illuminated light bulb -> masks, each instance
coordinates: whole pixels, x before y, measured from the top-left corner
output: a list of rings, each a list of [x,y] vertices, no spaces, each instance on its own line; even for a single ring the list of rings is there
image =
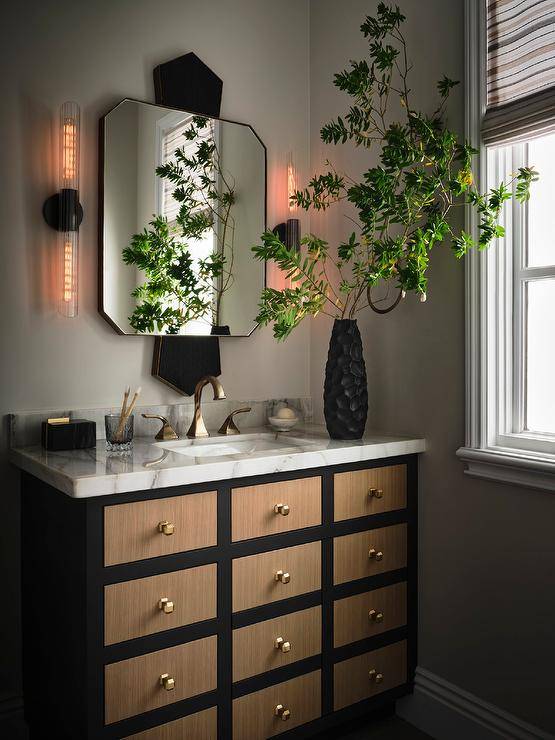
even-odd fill
[[[79,237],[78,233],[79,221],[78,213],[79,205],[79,160],[80,138],[80,115],[79,106],[73,102],[67,102],[62,105],[60,113],[60,162],[59,224],[61,228],[59,239],[60,267],[59,310],[65,317],[75,317],[78,312],[78,265]]]

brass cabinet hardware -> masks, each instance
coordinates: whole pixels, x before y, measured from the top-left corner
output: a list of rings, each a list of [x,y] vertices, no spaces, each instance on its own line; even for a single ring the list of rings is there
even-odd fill
[[[277,514],[284,516],[288,516],[290,512],[290,507],[286,504],[280,503],[275,505],[274,506],[274,513]]]
[[[380,683],[382,682],[384,677],[382,673],[376,671],[376,669],[371,669],[369,672],[368,677],[369,675],[369,680],[376,683]]]
[[[374,559],[377,561],[381,561],[383,558],[383,553],[382,551],[378,551],[374,548],[373,547],[369,549],[368,555],[369,559]]]
[[[290,574],[280,569],[275,573],[274,577],[275,581],[282,582],[280,583],[286,584],[290,582]]]
[[[227,416],[222,425],[219,429],[217,433],[228,435],[236,435],[241,433],[236,424],[234,420],[234,416],[241,413],[247,413],[251,411],[251,407],[243,407],[233,411]]]
[[[148,419],[157,419],[162,422],[162,426],[159,431],[155,436],[156,440],[168,441],[180,439],[177,434],[168,421],[164,416],[153,414],[149,414],[143,413],[141,417]]]
[[[159,600],[158,605],[159,609],[163,611],[164,613],[169,614],[174,612],[174,605],[173,601],[171,601],[166,597],[164,597]]]
[[[274,648],[281,651],[282,653],[286,653],[290,651],[292,647],[290,641],[285,641],[283,637],[277,637],[274,643]]]
[[[159,522],[157,526],[158,532],[162,533],[165,535],[173,535],[175,531],[175,527],[174,524],[166,520]]]
[[[383,613],[375,610],[376,609],[371,609],[368,615],[370,620],[376,622],[380,623],[383,622],[384,617]]]
[[[192,422],[187,433],[187,438],[193,438],[208,437],[209,434],[206,428],[201,409],[201,397],[203,388],[210,383],[214,393],[214,400],[221,400],[226,398],[223,387],[218,379],[210,374],[200,379],[195,386],[194,397],[194,413]]]
[[[274,716],[279,717],[282,721],[286,721],[290,719],[291,714],[290,710],[285,708],[283,704],[277,704],[274,710]]]
[[[368,494],[370,498],[374,497],[375,498],[380,499],[384,496],[383,491],[382,489],[375,488],[373,487],[369,489]]]
[[[163,687],[166,691],[170,691],[175,689],[175,679],[168,674],[169,673],[165,673],[160,675],[159,679],[159,683],[161,687]]]

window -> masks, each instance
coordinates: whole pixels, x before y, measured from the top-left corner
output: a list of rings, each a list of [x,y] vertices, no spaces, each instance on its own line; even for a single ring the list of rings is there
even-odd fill
[[[467,441],[458,454],[467,463],[467,474],[555,491],[555,66],[550,49],[555,36],[555,0],[521,3],[502,0],[467,0],[467,135],[480,150],[478,179],[483,190],[509,180],[519,166],[534,166],[540,173],[540,180],[532,186],[529,204],[508,203],[501,219],[507,236],[487,252],[473,254],[467,260]],[[476,223],[471,221],[468,227],[476,233]]]
[[[550,453],[555,453],[555,385],[553,381],[555,370],[555,206],[555,134],[525,142],[489,150],[487,157],[487,186],[497,186],[500,180],[507,181],[518,167],[532,165],[541,173],[540,180],[532,185],[530,202],[524,207],[512,203],[503,217],[508,237],[493,248],[503,253],[490,256],[490,271],[494,279],[494,286],[496,326],[492,326],[489,334],[497,335],[497,363],[492,360],[497,380],[496,418],[491,420],[490,441],[492,445]]]
[[[214,140],[218,149],[219,142],[218,138],[219,132],[218,122],[213,119],[207,119],[207,123],[198,137],[193,141],[186,139],[185,132],[192,124],[193,114],[170,113],[158,122],[158,158],[157,165],[166,164],[175,160],[175,153],[178,148],[182,150],[187,157],[194,157],[201,141]],[[174,186],[170,180],[157,178],[157,188],[158,212],[167,219],[170,227],[178,228],[177,220],[180,204],[173,196]],[[211,229],[207,229],[200,239],[189,239],[187,243],[195,264],[211,255],[218,248],[216,225]],[[204,317],[188,322],[183,328],[181,333],[188,334],[206,334],[206,325],[212,325],[212,318],[210,308]],[[198,211],[208,210],[208,204],[199,201]]]

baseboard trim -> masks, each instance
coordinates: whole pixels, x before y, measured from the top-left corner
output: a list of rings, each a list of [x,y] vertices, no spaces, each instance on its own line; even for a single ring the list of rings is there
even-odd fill
[[[502,738],[509,740],[554,740],[555,736],[523,721],[502,709],[483,700],[419,666],[416,670],[414,694],[397,702],[397,715],[438,740],[484,740],[498,740]]]
[[[15,693],[5,694],[0,693],[0,722],[9,719],[23,715],[23,697]]]

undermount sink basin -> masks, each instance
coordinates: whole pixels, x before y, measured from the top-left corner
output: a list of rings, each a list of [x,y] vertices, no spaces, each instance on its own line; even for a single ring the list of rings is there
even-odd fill
[[[227,437],[217,437],[199,440],[177,440],[172,442],[158,443],[157,446],[188,457],[199,458],[252,454],[262,452],[278,452],[293,449],[303,444],[303,440],[291,438],[277,438],[272,433],[255,435],[243,435],[235,439]]]

